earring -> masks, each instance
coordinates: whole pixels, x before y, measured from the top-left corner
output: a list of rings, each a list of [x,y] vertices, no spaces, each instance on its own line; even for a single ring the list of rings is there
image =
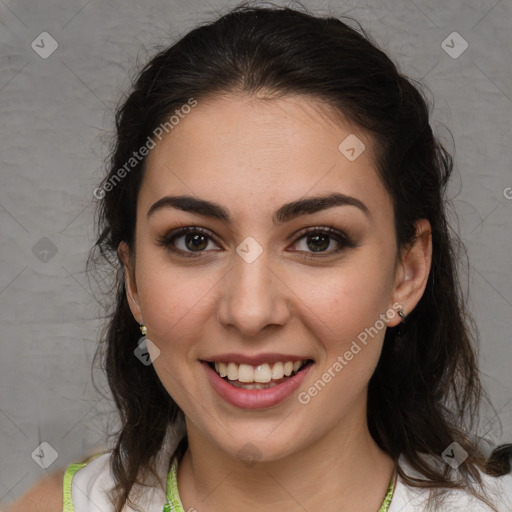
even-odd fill
[[[134,351],[135,356],[146,366],[151,365],[153,360],[150,354],[150,350],[148,346],[151,342],[146,336],[147,334],[147,329],[145,325],[141,323],[139,326],[142,336],[138,339],[137,343],[137,347]],[[153,356],[154,358],[158,356]]]
[[[402,308],[398,310],[398,314],[401,318],[401,322],[395,327],[397,336],[402,336],[404,333],[404,328],[406,327],[405,322],[406,316],[407,316]]]

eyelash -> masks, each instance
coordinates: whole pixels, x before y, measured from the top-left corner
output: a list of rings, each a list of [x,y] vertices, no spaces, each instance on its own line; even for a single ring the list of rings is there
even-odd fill
[[[339,244],[336,249],[329,252],[316,252],[305,253],[309,256],[303,255],[304,259],[315,259],[330,256],[341,252],[346,248],[353,248],[357,245],[344,233],[335,229],[331,226],[327,227],[313,227],[307,228],[298,234],[293,243],[294,244],[311,234],[321,234],[326,235],[335,240]],[[194,258],[201,257],[205,251],[184,251],[173,246],[173,241],[181,236],[191,233],[195,234],[199,233],[204,235],[215,242],[215,239],[208,230],[198,227],[189,226],[172,231],[161,237],[159,237],[157,241],[159,245],[164,247],[169,251],[181,256]],[[305,252],[303,251],[292,251],[295,252]]]

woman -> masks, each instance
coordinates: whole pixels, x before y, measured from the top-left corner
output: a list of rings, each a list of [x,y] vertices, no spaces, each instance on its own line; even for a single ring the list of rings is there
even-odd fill
[[[322,18],[287,8],[254,8],[241,6],[213,23],[199,27],[149,61],[117,115],[117,137],[108,175],[95,192],[101,203],[97,249],[118,268],[116,301],[106,335],[105,368],[122,422],[113,450],[68,468],[64,481],[64,510],[185,510],[210,511],[317,510],[335,511],[512,510],[512,477],[506,448],[488,461],[482,444],[472,430],[482,392],[472,339],[456,275],[456,259],[445,216],[443,193],[452,169],[451,157],[433,135],[423,95],[368,38],[335,18]]]

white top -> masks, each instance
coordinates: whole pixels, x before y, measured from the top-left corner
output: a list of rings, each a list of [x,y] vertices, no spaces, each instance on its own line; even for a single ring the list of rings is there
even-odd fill
[[[106,493],[112,489],[114,485],[114,481],[110,473],[109,463],[110,453],[105,453],[90,462],[76,473],[72,480],[71,491],[72,500],[75,512],[114,512],[113,504],[109,500]],[[146,488],[137,502],[145,512],[162,512],[166,499],[166,493],[163,487],[159,488]],[[131,512],[136,510],[126,505],[123,510]]]
[[[109,464],[110,452],[99,456],[77,471],[72,480],[71,495],[75,512],[113,512],[113,506],[107,498],[106,492],[113,488],[114,481],[110,473]],[[136,502],[146,512],[162,512],[166,501],[166,490],[170,451],[163,451],[158,460],[158,473],[160,477],[160,486],[156,482],[156,487],[150,488],[137,486],[140,491],[140,497]],[[398,477],[388,512],[427,512],[426,505],[429,490],[409,487]],[[481,473],[489,498],[494,501],[499,512],[512,512],[512,472],[500,477],[494,477]],[[443,503],[443,507],[435,512],[489,512],[489,507],[466,492],[461,490],[450,490]],[[409,476],[422,476],[407,464],[402,455],[399,462],[401,466]],[[134,510],[126,505],[123,510],[130,512]]]

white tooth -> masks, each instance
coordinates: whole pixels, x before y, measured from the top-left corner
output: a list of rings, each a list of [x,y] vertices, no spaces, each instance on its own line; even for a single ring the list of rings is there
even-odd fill
[[[293,364],[293,371],[296,372],[300,369],[301,365],[301,361],[295,361]]]
[[[254,371],[254,382],[261,383],[265,383],[270,382],[271,378],[272,380],[272,375],[269,364],[265,363],[263,364],[258,366]]]
[[[273,380],[278,380],[283,378],[284,376],[284,370],[283,363],[281,362],[277,362],[273,364],[271,376]]]
[[[253,366],[246,364],[240,364],[238,370],[238,380],[241,382],[254,382],[254,370]]]
[[[226,364],[224,363],[218,363],[218,372],[222,378],[227,376],[227,371]]]
[[[215,369],[218,374],[219,371],[219,363],[217,362],[215,362]]]
[[[229,380],[237,380],[238,378],[238,365],[234,363],[230,362],[227,366],[227,376]]]
[[[284,373],[286,376],[290,376],[293,371],[293,362],[289,361],[288,361],[284,363]]]

